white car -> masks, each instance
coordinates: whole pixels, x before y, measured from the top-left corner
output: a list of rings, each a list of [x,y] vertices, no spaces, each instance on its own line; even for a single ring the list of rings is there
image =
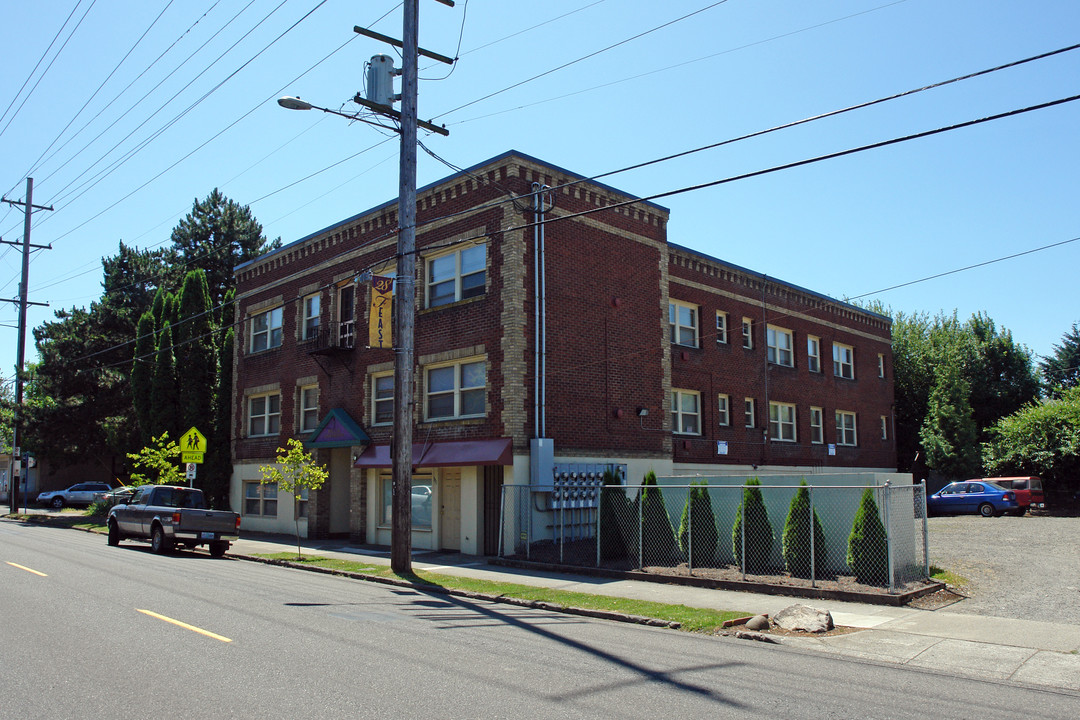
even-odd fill
[[[94,502],[96,495],[108,491],[112,488],[106,483],[98,482],[87,482],[74,485],[64,490],[39,493],[36,502],[40,505],[48,505],[58,510],[66,505],[77,505],[88,506]]]

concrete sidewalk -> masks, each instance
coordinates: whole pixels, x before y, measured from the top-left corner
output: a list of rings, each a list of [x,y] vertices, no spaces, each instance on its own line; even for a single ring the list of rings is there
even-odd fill
[[[480,557],[416,551],[413,567],[445,574],[530,585],[584,593],[622,597],[697,607],[772,615],[796,603],[829,610],[836,624],[862,629],[858,632],[828,637],[781,637],[783,645],[874,661],[900,664],[933,671],[990,680],[1003,680],[1080,692],[1080,627],[1014,619],[964,614],[961,603],[944,610],[933,611],[827,600],[815,600],[668,584],[536,571],[492,565]],[[337,541],[301,541],[305,553],[349,559],[372,564],[389,565],[389,551],[381,548],[361,547]],[[294,551],[297,545],[294,537],[247,533],[231,547],[230,554],[245,556]]]

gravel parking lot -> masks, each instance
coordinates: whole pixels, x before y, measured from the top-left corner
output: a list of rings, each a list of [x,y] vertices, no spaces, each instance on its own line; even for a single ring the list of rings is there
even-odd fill
[[[929,543],[931,564],[965,577],[971,583],[961,591],[971,597],[949,607],[949,611],[1080,625],[1080,517],[1057,517],[1041,515],[985,518],[978,516],[933,517],[929,518]]]

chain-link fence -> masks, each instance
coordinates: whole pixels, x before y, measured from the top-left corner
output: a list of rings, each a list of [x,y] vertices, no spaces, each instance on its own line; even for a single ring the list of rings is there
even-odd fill
[[[504,485],[501,512],[500,556],[557,564],[695,575],[723,579],[754,579],[815,587],[823,583],[875,586],[894,592],[929,578],[924,485],[777,485],[748,480],[743,484],[680,484],[687,478],[667,478],[660,485],[574,484],[543,488],[529,485]]]

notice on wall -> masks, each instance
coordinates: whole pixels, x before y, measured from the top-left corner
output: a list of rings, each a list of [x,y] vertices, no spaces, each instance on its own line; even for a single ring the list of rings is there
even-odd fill
[[[369,346],[375,348],[392,348],[391,312],[392,304],[393,277],[373,276],[372,283],[371,304],[369,318]]]
[[[717,455],[728,455],[728,445],[727,441],[717,441]]]

